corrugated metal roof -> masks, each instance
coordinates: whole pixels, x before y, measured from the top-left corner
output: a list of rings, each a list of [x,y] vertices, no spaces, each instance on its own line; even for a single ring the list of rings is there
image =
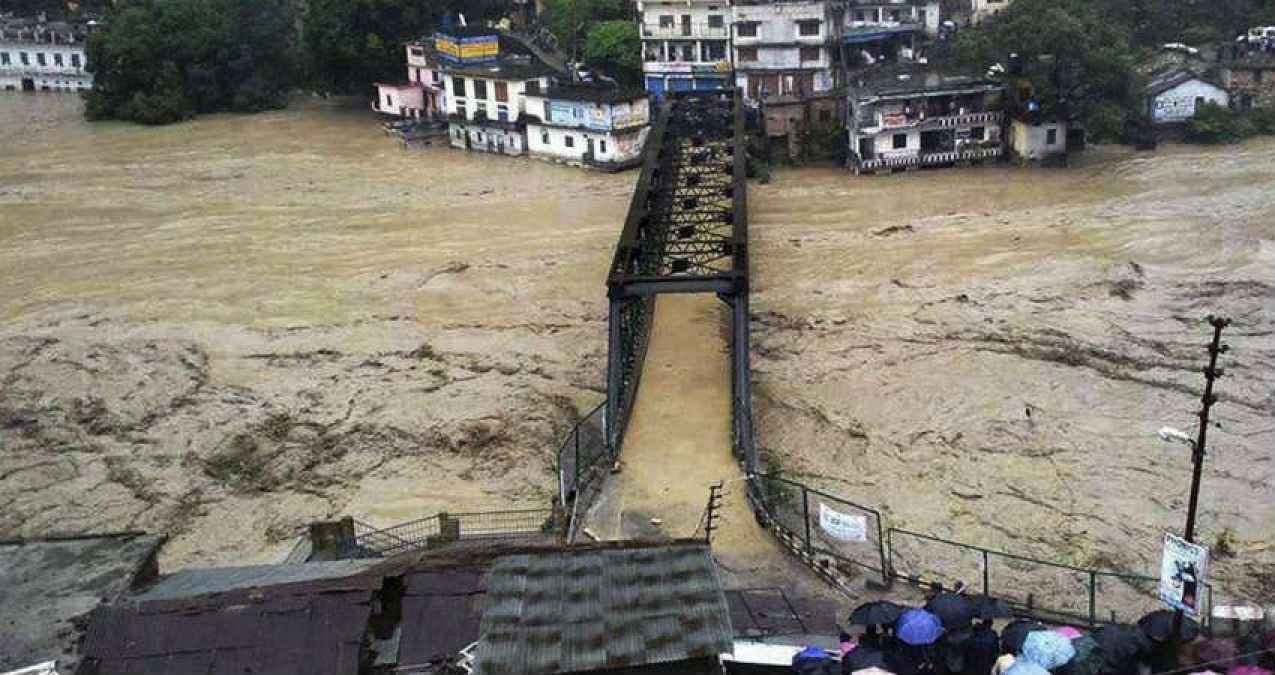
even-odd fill
[[[673,662],[729,652],[733,641],[729,613],[708,546],[697,543],[614,549],[595,549],[514,555],[497,560],[492,571],[475,662],[475,675],[532,675],[575,672]]]
[[[144,592],[137,595],[132,599],[140,602],[169,599],[184,598],[239,589],[346,577],[360,573],[377,565],[380,561],[374,560],[348,560],[291,564],[279,564],[182,570],[169,575]]]

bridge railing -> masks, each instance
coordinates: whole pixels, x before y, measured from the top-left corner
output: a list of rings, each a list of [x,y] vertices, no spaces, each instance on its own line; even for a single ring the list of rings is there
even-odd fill
[[[606,465],[609,454],[607,447],[607,409],[605,402],[595,407],[575,424],[559,447],[557,457],[557,471],[559,483],[558,505],[567,520],[563,525],[569,541],[574,539],[579,520],[599,487],[599,477]]]

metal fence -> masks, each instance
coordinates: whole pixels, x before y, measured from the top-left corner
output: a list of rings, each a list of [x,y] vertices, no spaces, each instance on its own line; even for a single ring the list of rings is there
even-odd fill
[[[811,487],[776,476],[760,476],[753,494],[754,505],[765,510],[774,523],[802,542],[806,552],[832,558],[842,574],[851,577],[871,572],[885,580],[889,576],[888,572],[883,521],[880,512]]]
[[[1006,601],[1025,614],[1048,620],[1090,624],[1134,621],[1146,613],[1164,607],[1157,597],[1158,578],[1092,569],[1005,552],[896,528],[888,528],[887,547],[890,569],[895,576],[937,582],[947,586],[960,582]],[[1201,614],[1207,621],[1213,589],[1207,587]]]
[[[354,539],[349,551],[342,551],[343,557],[380,557],[420,550],[460,541],[518,539],[553,539],[556,535],[555,511],[550,508],[505,511],[460,513],[442,513],[384,528],[377,528],[361,521],[354,520]]]
[[[815,567],[827,564],[817,558],[825,556],[833,561],[841,578],[852,578],[867,572],[879,574],[883,580],[897,578],[928,585],[936,583],[948,588],[961,584],[1007,601],[1021,614],[1049,621],[1094,625],[1118,622],[1132,622],[1149,612],[1163,607],[1157,596],[1158,577],[1092,569],[1005,552],[888,526],[879,511],[782,477],[759,475],[749,479],[749,499],[773,529]],[[1207,621],[1212,605],[1212,588],[1206,585],[1201,610],[1202,620]]]
[[[594,479],[608,454],[606,439],[607,423],[606,406],[604,402],[589,412],[575,425],[558,449],[557,466],[559,485],[558,504],[566,515],[565,529],[568,541],[573,540],[578,520],[587,506],[596,486]]]

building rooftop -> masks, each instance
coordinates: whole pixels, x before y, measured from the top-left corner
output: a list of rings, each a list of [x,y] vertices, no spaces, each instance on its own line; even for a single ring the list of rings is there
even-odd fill
[[[79,621],[102,601],[111,601],[125,593],[132,585],[154,572],[155,557],[164,537],[135,532],[61,538],[0,542],[0,636],[0,671],[28,666],[36,662],[57,659],[62,667],[74,664]]]
[[[382,561],[371,559],[360,559],[290,564],[279,564],[180,570],[165,577],[144,591],[128,598],[135,602],[189,598],[235,590],[348,577],[371,569]]]
[[[561,100],[586,101],[602,104],[608,104],[630,102],[635,100],[648,98],[649,94],[645,90],[630,88],[619,88],[600,85],[576,84],[572,83],[555,85],[547,94],[542,94],[545,98]]]
[[[473,672],[477,675],[533,675],[578,672],[676,662],[728,653],[732,645],[730,615],[708,546],[701,542],[680,542],[671,544],[560,551],[515,555],[498,559],[492,570]]]
[[[1173,67],[1163,71],[1152,74],[1148,82],[1146,91],[1147,95],[1153,97],[1189,81],[1199,80],[1218,87],[1222,86],[1205,74],[1195,72],[1191,69],[1179,67]]]
[[[933,95],[976,93],[982,91],[999,91],[1004,86],[981,76],[949,71],[929,66],[907,64],[866,69],[849,75],[849,89],[852,96],[860,97],[893,98],[917,95]]]

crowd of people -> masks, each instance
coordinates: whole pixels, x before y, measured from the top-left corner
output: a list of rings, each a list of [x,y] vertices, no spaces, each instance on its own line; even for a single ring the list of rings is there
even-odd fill
[[[1135,624],[1110,624],[1089,632],[1072,626],[1053,626],[1014,617],[1013,609],[999,599],[955,593],[936,593],[922,608],[910,608],[886,601],[871,602],[858,606],[847,620],[848,628],[841,634],[838,654],[811,646],[793,657],[793,671],[799,675],[1088,675],[1271,675],[1275,668],[1275,630],[1247,629],[1232,637],[1215,636],[1190,619],[1166,610],[1149,613]]]

